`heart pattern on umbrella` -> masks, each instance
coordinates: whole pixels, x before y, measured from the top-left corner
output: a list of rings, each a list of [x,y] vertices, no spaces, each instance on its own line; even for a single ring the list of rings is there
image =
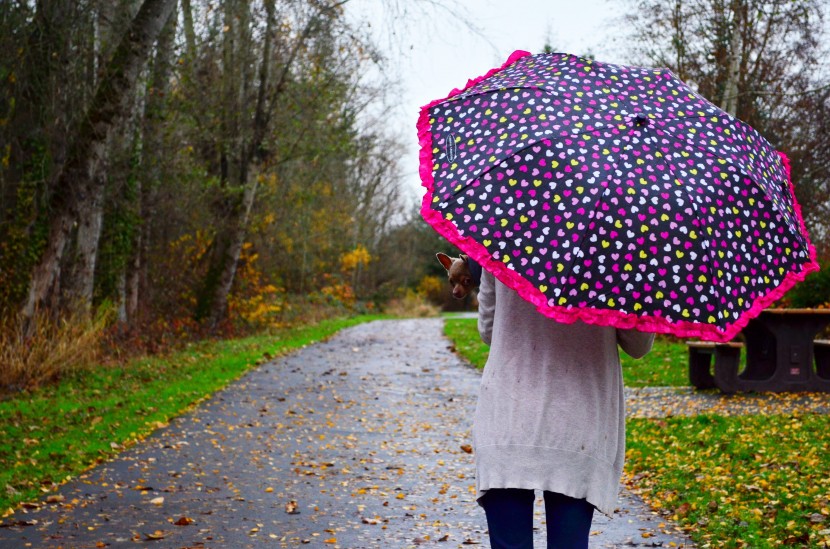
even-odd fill
[[[751,311],[757,311],[816,267],[813,252],[793,197],[784,159],[753,129],[712,105],[665,69],[622,67],[563,54],[515,55],[503,68],[424,108],[418,125],[422,148],[422,178],[428,190],[421,213],[440,232],[549,315],[566,322],[579,320],[722,340],[733,337]]]

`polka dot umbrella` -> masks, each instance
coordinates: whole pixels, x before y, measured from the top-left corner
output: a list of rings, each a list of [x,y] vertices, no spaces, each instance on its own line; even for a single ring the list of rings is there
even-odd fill
[[[565,323],[577,321],[722,341],[732,339],[747,322],[818,266],[792,190],[787,159],[753,129],[710,103],[667,70],[614,65],[560,53],[532,55],[518,50],[500,67],[422,108],[418,123],[421,180],[426,189],[421,215],[437,231],[548,316]]]

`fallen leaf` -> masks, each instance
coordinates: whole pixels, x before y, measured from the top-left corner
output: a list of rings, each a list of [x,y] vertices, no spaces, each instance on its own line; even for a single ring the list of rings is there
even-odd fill
[[[146,533],[145,535],[146,539],[151,540],[160,540],[165,538],[168,534],[160,530],[156,530],[155,532],[151,533]]]
[[[471,445],[467,444],[464,444],[460,446],[461,450],[465,452],[466,453],[471,454],[473,451],[473,449]]]
[[[163,504],[164,502],[164,497],[157,497],[150,500],[151,504],[159,506]]]
[[[59,495],[51,495],[46,498],[46,503],[50,504],[54,504],[63,502],[66,498],[62,495],[57,494]]]
[[[675,510],[675,514],[676,514],[680,517],[684,517],[690,512],[691,508],[691,506],[687,503],[683,503]]]
[[[190,518],[191,517],[182,516],[173,524],[180,526],[184,526],[192,524],[195,522],[194,519]]]
[[[297,503],[295,500],[291,500],[285,504],[285,512],[289,514],[299,514],[299,511],[297,509]]]

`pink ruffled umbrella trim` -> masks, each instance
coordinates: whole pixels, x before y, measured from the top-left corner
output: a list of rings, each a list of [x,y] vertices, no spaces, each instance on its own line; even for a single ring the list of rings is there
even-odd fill
[[[420,147],[419,158],[419,172],[422,184],[426,189],[421,208],[421,215],[434,229],[451,243],[471,257],[503,283],[516,291],[522,298],[535,305],[540,313],[557,321],[568,324],[579,321],[590,324],[648,332],[672,334],[679,337],[696,338],[718,342],[725,342],[734,338],[747,324],[809,274],[819,269],[815,249],[809,239],[799,205],[795,199],[789,159],[784,153],[779,153],[787,174],[788,188],[794,204],[794,212],[807,243],[810,260],[800,272],[791,272],[787,274],[781,284],[766,295],[758,298],[750,309],[746,311],[724,330],[712,325],[683,321],[670,322],[660,316],[638,316],[613,310],[601,310],[586,308],[570,308],[548,304],[544,294],[521,276],[501,262],[493,259],[484,245],[469,237],[459,235],[455,226],[431,207],[434,189],[432,142],[429,120],[429,110],[435,105],[460,94],[531,53],[517,49],[504,64],[475,79],[470,79],[464,89],[453,89],[446,98],[436,100],[421,108],[417,126]]]

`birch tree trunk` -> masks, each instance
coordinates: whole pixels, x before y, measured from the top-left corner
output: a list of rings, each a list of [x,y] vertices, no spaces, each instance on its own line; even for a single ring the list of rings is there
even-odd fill
[[[721,108],[732,116],[736,116],[739,89],[740,71],[742,52],[743,48],[741,31],[742,17],[741,0],[733,0],[731,10],[732,21],[729,45],[728,60],[728,64],[726,74],[727,78],[723,90],[723,96],[721,102]]]
[[[52,220],[49,227],[47,246],[39,262],[34,268],[28,296],[21,312],[30,333],[34,327],[32,321],[36,309],[47,300],[58,276],[58,271],[73,224],[79,221],[80,213],[85,211],[89,202],[103,193],[102,182],[95,177],[99,165],[105,157],[107,141],[129,108],[138,76],[164,24],[175,7],[175,0],[145,0],[108,64],[89,109],[74,134],[66,161],[56,177],[56,190],[51,201]]]

